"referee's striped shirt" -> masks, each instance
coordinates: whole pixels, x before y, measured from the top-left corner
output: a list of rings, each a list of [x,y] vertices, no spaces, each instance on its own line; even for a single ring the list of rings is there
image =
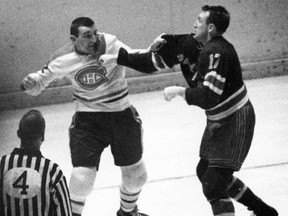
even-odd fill
[[[34,152],[30,152],[27,150],[15,148],[10,155],[6,155],[1,158],[0,165],[0,215],[7,216],[70,216],[72,215],[69,191],[68,190],[66,179],[58,165],[43,157],[40,151]]]

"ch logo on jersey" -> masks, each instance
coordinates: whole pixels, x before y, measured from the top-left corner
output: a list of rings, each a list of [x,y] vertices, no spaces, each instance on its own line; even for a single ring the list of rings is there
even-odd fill
[[[6,172],[4,176],[4,191],[12,197],[15,198],[31,198],[38,194],[40,192],[41,188],[41,177],[39,173],[35,170],[30,168],[24,168],[20,167],[22,168],[14,168]]]
[[[87,90],[93,90],[95,89],[104,83],[108,81],[107,77],[105,76],[106,74],[106,68],[94,65],[92,66],[86,67],[81,70],[76,74],[75,79],[79,86]]]

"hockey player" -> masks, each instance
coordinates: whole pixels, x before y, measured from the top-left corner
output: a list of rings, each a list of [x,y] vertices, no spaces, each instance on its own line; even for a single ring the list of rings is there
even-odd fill
[[[75,106],[75,111],[69,131],[71,156],[72,160],[73,169],[70,180],[69,186],[71,197],[73,216],[81,216],[85,204],[86,198],[92,191],[96,175],[99,169],[99,165],[101,154],[106,147],[110,145],[114,160],[115,165],[120,167],[122,175],[122,183],[120,189],[120,206],[117,216],[148,216],[138,211],[137,205],[137,201],[143,186],[147,180],[147,174],[144,162],[142,159],[143,150],[142,129],[142,123],[137,111],[130,103],[128,99],[128,95],[127,82],[125,78],[125,67],[118,65],[104,65],[99,63],[99,57],[103,54],[115,54],[122,47],[130,51],[131,49],[112,35],[98,32],[93,20],[87,17],[79,17],[72,22],[70,30],[70,35],[71,43],[63,47],[54,54],[46,65],[36,73],[32,73],[23,79],[22,86],[29,95],[37,95],[50,83],[57,78],[61,78],[65,76],[71,80],[73,88],[73,95]]]
[[[195,23],[196,32],[195,39],[202,43],[204,46],[200,53],[194,70],[200,78],[194,87],[190,85],[190,88],[174,86],[168,87],[164,89],[165,100],[169,101],[178,96],[182,96],[189,105],[197,106],[205,110],[207,118],[207,125],[202,140],[200,150],[200,159],[197,169],[197,175],[202,184],[204,194],[212,207],[213,215],[222,216],[235,216],[234,206],[230,197],[246,206],[257,216],[277,216],[278,214],[276,210],[265,203],[259,198],[239,179],[233,175],[235,171],[239,171],[249,151],[254,133],[255,115],[253,107],[247,93],[247,89],[242,79],[242,74],[241,67],[238,56],[233,46],[222,36],[228,27],[230,20],[230,15],[224,7],[220,6],[209,6],[207,5],[202,7],[202,11],[199,15]]]

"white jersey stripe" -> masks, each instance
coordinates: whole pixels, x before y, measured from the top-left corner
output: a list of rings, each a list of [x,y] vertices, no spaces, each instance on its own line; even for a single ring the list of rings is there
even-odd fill
[[[203,85],[204,85],[208,87],[214,92],[219,95],[221,95],[223,92],[224,87],[226,79],[227,78],[224,78],[215,71],[211,71],[211,72],[206,74],[205,77],[205,81],[204,79]]]
[[[215,86],[211,83],[209,82],[205,81],[204,80],[203,85],[208,87],[214,92],[219,95],[221,95],[223,92],[224,91],[220,89]]]

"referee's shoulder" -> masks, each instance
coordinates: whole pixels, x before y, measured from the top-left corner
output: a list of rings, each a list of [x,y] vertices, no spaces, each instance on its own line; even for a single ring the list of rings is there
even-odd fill
[[[50,175],[50,176],[59,175],[63,176],[64,175],[62,170],[58,163],[55,162],[50,159],[43,156],[42,159],[46,161],[45,163],[50,165],[48,165],[49,169],[48,167]]]

